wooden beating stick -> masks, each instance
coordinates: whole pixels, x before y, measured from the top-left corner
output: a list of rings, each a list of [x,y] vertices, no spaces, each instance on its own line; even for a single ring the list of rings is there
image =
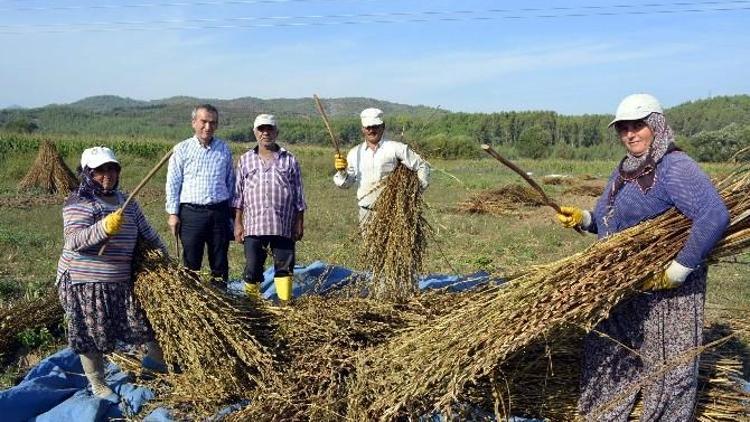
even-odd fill
[[[340,151],[338,142],[334,135],[332,130],[328,119],[324,109],[320,100],[316,93],[313,97],[316,103],[317,108],[322,118],[330,136],[335,150],[336,154],[340,154]]]
[[[502,156],[489,145],[487,144],[482,144],[481,147],[487,153],[518,174],[535,190],[541,195],[546,205],[547,205],[554,209],[558,214],[563,214],[559,205],[548,197],[542,188],[523,170],[515,164]],[[582,234],[580,227],[575,227],[576,231]]]

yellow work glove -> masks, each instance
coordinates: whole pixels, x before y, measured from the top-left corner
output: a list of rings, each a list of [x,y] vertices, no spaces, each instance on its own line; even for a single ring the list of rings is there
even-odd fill
[[[339,154],[335,154],[334,157],[334,166],[337,171],[345,171],[348,166],[347,160],[346,159],[343,155]]]
[[[666,270],[658,272],[657,274],[645,281],[642,287],[643,290],[648,290],[655,291],[673,289],[677,288],[682,285],[686,278],[693,270],[680,264],[673,260],[672,262]]]
[[[557,219],[565,228],[571,228],[582,225],[584,218],[584,211],[580,208],[569,206],[561,206],[561,212],[557,214]]]
[[[119,209],[103,218],[103,228],[106,234],[110,236],[114,235],[118,233],[122,225],[123,221],[123,209],[119,207]]]

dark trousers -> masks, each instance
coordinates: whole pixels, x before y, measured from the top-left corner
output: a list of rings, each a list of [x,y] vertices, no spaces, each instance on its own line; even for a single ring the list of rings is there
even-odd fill
[[[248,236],[244,238],[244,247],[246,262],[244,277],[244,281],[252,283],[258,283],[263,281],[263,266],[267,257],[267,248],[270,246],[274,261],[275,277],[292,276],[295,263],[295,242],[290,238],[279,236]]]
[[[201,269],[204,250],[207,246],[210,270],[212,277],[228,281],[228,248],[232,233],[230,225],[230,209],[227,201],[221,203],[205,206],[186,204],[180,204],[180,236],[183,246],[183,263],[187,268],[197,271]]]

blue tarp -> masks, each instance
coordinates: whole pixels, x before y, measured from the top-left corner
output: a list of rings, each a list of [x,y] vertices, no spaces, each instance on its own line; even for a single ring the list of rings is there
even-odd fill
[[[104,400],[93,396],[87,388],[88,382],[84,375],[78,355],[66,348],[45,359],[32,369],[18,385],[0,392],[0,419],[7,422],[18,421],[93,421],[137,414],[145,403],[154,396],[149,389],[132,384],[127,374],[110,362],[107,368],[107,384],[118,394]],[[357,273],[347,268],[330,265],[317,261],[307,266],[295,268],[293,293],[295,297],[307,294],[325,294],[340,288],[356,278],[368,277],[363,273]],[[466,276],[431,275],[420,278],[419,285],[420,289],[434,289],[445,288],[456,291],[467,290],[489,281],[489,275],[483,271]],[[261,285],[261,294],[265,298],[273,301],[277,298],[273,281],[273,267],[264,272],[264,281]],[[168,409],[158,408],[143,419],[148,422],[172,421]],[[235,281],[228,284],[229,291],[242,292],[243,281]]]

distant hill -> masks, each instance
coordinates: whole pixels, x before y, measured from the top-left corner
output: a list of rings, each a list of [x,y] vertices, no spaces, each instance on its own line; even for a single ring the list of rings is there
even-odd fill
[[[66,105],[52,105],[40,108],[53,107],[63,107],[67,106],[74,109],[98,113],[125,112],[141,109],[150,110],[164,110],[165,114],[178,110],[192,109],[197,104],[208,103],[212,104],[218,108],[222,114],[235,115],[243,114],[247,116],[263,112],[268,112],[280,115],[317,117],[318,113],[312,98],[301,98],[263,99],[252,97],[244,97],[227,100],[178,96],[157,100],[145,101],[111,95],[89,97]],[[429,114],[437,109],[430,107],[408,105],[361,97],[345,97],[343,98],[322,99],[325,105],[327,113],[332,117],[345,116],[357,116],[362,109],[369,107],[380,107],[386,114],[414,116]]]

